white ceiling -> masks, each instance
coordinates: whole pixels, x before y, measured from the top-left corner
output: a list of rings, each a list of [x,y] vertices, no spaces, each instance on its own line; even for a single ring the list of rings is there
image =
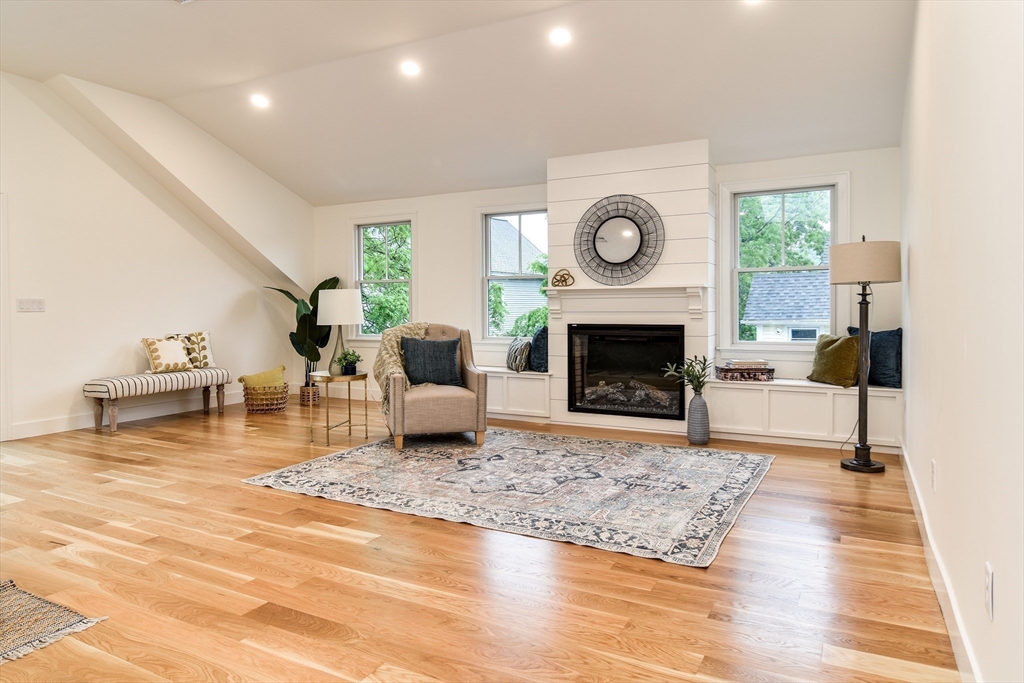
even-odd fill
[[[707,138],[718,164],[898,145],[914,12],[913,2],[816,2],[719,0],[682,2],[378,2],[197,0],[181,6],[171,0],[139,2],[3,0],[0,4],[0,68],[41,80],[62,73],[162,100],[315,205],[545,182],[548,157]],[[574,41],[565,48],[552,47],[546,36],[557,25],[570,29]],[[423,69],[413,80],[397,71],[402,59],[416,59]],[[266,94],[273,104],[257,111],[248,101],[254,91]]]

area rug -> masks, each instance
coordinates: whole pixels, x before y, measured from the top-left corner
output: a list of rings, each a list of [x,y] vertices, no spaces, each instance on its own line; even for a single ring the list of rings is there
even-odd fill
[[[490,429],[483,446],[476,446],[467,435],[406,436],[404,450],[396,450],[391,438],[249,478],[245,482],[349,503],[458,522],[551,540],[568,542],[695,567],[708,567],[741,510],[767,472],[773,456],[696,448],[594,439],[498,429]]]
[[[67,635],[82,631],[107,618],[90,619],[72,610],[19,589],[12,580],[0,581],[0,665],[9,660],[14,660],[60,640]]]

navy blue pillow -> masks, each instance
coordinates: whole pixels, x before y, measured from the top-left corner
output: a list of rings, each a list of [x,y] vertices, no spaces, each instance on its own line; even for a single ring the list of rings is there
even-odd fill
[[[406,373],[412,385],[430,383],[439,385],[464,386],[458,369],[457,356],[460,339],[442,340],[426,340],[407,337],[403,337],[401,341]]]
[[[532,340],[528,366],[531,371],[547,373],[548,369],[548,327],[544,326],[535,333]]]
[[[868,379],[868,384],[878,386],[894,388],[901,388],[902,382],[902,327],[894,330],[875,332],[869,332],[870,346],[869,354],[870,358],[870,365]],[[851,326],[847,328],[849,336],[859,336],[859,328]]]

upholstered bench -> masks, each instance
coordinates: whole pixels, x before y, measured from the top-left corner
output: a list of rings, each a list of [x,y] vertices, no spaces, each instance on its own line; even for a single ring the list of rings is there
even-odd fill
[[[84,396],[94,399],[95,426],[97,430],[102,429],[104,399],[108,407],[110,431],[115,433],[117,426],[118,398],[140,396],[203,387],[204,414],[209,412],[210,394],[210,387],[216,385],[217,391],[218,413],[223,413],[224,403],[224,385],[231,382],[230,372],[218,366],[187,371],[131,375],[90,380],[84,386]]]

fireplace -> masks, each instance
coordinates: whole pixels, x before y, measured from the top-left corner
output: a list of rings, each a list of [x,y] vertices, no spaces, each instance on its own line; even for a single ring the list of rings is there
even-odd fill
[[[605,325],[569,324],[568,329],[568,405],[569,411],[679,420],[684,420],[684,405],[681,386],[672,379],[663,377],[665,366],[670,363],[681,363],[684,358],[684,325]]]

